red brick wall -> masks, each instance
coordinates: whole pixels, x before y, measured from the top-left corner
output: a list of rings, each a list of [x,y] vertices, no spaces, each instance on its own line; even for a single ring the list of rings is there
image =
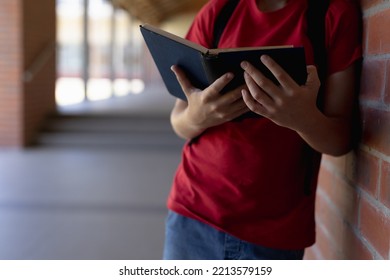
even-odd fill
[[[46,65],[40,70],[32,81],[27,83],[23,81],[23,75],[48,42],[55,41],[55,1],[47,0],[24,1],[18,0],[0,0],[0,117],[0,147],[24,147],[34,139],[35,133],[39,128],[40,123],[45,116],[55,110],[54,92],[55,74],[55,55],[53,54]]]
[[[23,134],[21,129],[22,119],[22,84],[21,80],[22,72],[22,41],[21,30],[22,28],[21,1],[0,0],[0,89],[0,146],[22,145],[23,139]]]
[[[320,174],[318,196],[316,208],[317,230],[317,243],[307,251],[306,259],[390,259],[390,105],[390,34],[389,30],[390,22],[390,2],[377,0],[360,0],[363,14],[363,43],[364,55],[360,96],[359,101],[362,118],[363,135],[359,148],[343,157],[335,158],[328,156],[324,157]]]
[[[24,140],[27,145],[35,139],[37,131],[40,127],[42,121],[49,114],[55,112],[55,91],[56,69],[56,63],[55,52],[49,50],[50,57],[43,67],[38,71],[32,81],[24,83]],[[23,1],[23,31],[24,69],[28,69],[41,54],[44,53],[48,46],[55,44],[56,40],[56,16],[55,5],[56,1],[50,0],[36,0],[32,1]]]

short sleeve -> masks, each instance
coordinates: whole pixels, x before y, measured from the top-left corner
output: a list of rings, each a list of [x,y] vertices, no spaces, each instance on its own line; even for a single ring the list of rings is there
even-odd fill
[[[328,61],[328,74],[335,73],[346,69],[362,56],[361,39],[361,15],[356,3],[350,0],[332,0],[326,18],[327,41]]]
[[[189,40],[199,44],[207,48],[212,48],[213,32],[213,28],[215,19],[221,8],[226,4],[226,0],[211,0],[206,3],[198,13],[195,18],[191,25],[186,37]]]

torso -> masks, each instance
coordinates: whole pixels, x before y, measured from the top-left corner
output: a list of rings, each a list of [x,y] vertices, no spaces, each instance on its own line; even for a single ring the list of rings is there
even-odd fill
[[[314,188],[311,196],[306,196],[303,191],[307,164],[303,151],[306,145],[296,132],[278,126],[266,118],[246,119],[239,122],[230,122],[208,129],[204,134],[190,142],[184,148],[182,161],[178,168],[168,202],[168,207],[175,212],[199,220],[247,241],[274,248],[293,249],[301,249],[312,244],[314,240]],[[306,34],[306,0],[291,0],[271,12],[264,13],[256,0],[241,0],[221,36],[220,47],[240,47],[287,44],[305,47],[307,64],[313,64],[313,57],[311,44]],[[201,13],[201,17],[196,20],[189,33],[188,39],[211,48],[213,20],[227,0],[210,0],[208,6]],[[338,42],[337,48],[332,48],[333,53],[327,56],[332,64],[330,68],[336,70],[356,59],[351,46],[333,37],[333,33],[328,37]],[[346,11],[350,10],[346,0],[331,0],[339,5],[332,12],[332,20],[345,20],[344,25],[350,24],[351,19]],[[263,0],[259,3],[271,3],[272,1]],[[352,47],[357,45],[351,37]]]

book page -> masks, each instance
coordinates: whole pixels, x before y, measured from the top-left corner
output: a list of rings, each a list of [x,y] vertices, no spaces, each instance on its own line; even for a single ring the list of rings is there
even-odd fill
[[[295,46],[291,45],[281,45],[277,46],[266,46],[252,47],[248,47],[230,48],[226,48],[210,49],[208,53],[211,55],[217,55],[218,53],[227,52],[246,51],[260,50],[275,49],[292,48]]]
[[[161,29],[148,24],[141,25],[141,27],[150,31],[165,37],[182,44],[197,50],[205,54],[209,52],[209,49],[206,48],[200,45],[190,41],[186,39]]]

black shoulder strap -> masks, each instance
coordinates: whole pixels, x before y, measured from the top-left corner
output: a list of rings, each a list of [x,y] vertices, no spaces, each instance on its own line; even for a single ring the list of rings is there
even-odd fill
[[[318,67],[318,71],[319,77],[323,85],[326,79],[327,69],[326,41],[325,43],[326,33],[325,19],[329,4],[330,0],[308,0],[307,21],[307,34],[311,42],[313,47],[314,57],[315,62]],[[322,107],[322,99],[320,95],[318,101],[318,106]]]
[[[234,11],[236,7],[239,2],[239,0],[228,0],[226,4],[223,7],[217,16],[215,21],[214,24],[213,35],[213,40],[212,47],[214,48],[218,48],[218,45],[222,34],[226,25]]]
[[[307,22],[307,34],[313,46],[314,60],[318,69],[318,73],[321,83],[321,87],[318,94],[317,101],[317,105],[321,110],[323,106],[324,86],[327,75],[327,64],[326,37],[326,32],[325,19],[330,0],[308,0],[308,9],[306,14]],[[314,151],[309,145],[305,145],[304,149],[306,165],[307,167],[304,185],[304,193],[307,195],[312,195],[312,190],[313,182],[315,182],[317,177],[314,172],[320,167],[321,157],[320,153]]]

